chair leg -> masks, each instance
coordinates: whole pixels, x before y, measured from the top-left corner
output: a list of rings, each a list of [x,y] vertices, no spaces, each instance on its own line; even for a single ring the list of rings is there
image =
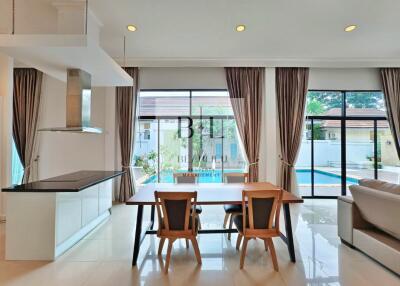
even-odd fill
[[[241,241],[243,236],[239,233],[237,239],[236,245],[236,249],[239,250],[240,248]]]
[[[172,248],[174,241],[174,239],[168,239],[168,246],[166,258],[165,269],[165,273],[168,273],[169,263],[170,263],[170,259]]]
[[[229,222],[229,229],[232,229],[233,223],[233,214],[231,214]],[[231,238],[231,233],[228,233],[228,240],[232,239]]]
[[[270,239],[267,239],[269,249],[270,249],[271,256],[274,268],[275,271],[279,271],[279,268],[276,254],[272,238],[268,238]]]
[[[223,228],[226,228],[227,226],[228,221],[230,214],[229,213],[225,213],[224,221],[223,224]]]
[[[201,224],[200,217],[201,216],[197,215],[198,223],[198,229],[202,229]]]
[[[162,253],[163,247],[165,240],[165,238],[161,238],[159,243],[158,254],[159,255],[163,254]]]
[[[188,239],[185,239],[186,246],[187,250],[189,248],[189,244]]]
[[[245,237],[244,237],[242,249],[240,260],[240,269],[243,269],[245,257],[247,249],[247,244],[249,239]]]
[[[192,239],[191,237],[191,240],[194,250],[198,264],[202,264],[201,254],[200,253],[198,245],[197,240],[194,236]]]
[[[267,239],[264,239],[265,252],[266,251],[268,251],[268,244]]]

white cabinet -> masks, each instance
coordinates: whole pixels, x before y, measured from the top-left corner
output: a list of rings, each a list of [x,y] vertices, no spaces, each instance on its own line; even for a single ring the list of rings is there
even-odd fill
[[[61,243],[70,237],[75,233],[81,228],[82,203],[81,202],[80,193],[76,192],[72,192],[68,193],[57,193],[56,206],[56,245]]]
[[[99,184],[99,214],[101,214],[106,211],[112,207],[112,195],[113,181],[114,180],[110,179]]]
[[[83,190],[80,192],[82,200],[82,226],[84,226],[91,222],[93,220],[98,217],[99,213],[99,185],[95,185],[93,186]]]
[[[112,192],[113,180],[110,179],[79,191],[63,192],[12,192],[7,195],[6,251],[6,259],[11,260],[53,260],[71,247],[86,235],[110,215],[109,209],[112,207]]]

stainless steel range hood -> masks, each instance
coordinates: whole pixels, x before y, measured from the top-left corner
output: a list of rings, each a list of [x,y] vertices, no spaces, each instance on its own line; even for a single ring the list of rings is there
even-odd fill
[[[39,131],[66,132],[89,133],[102,133],[102,128],[92,127],[90,123],[91,99],[91,75],[83,70],[77,69],[67,69],[67,84],[66,107],[66,127],[54,127],[39,129]]]

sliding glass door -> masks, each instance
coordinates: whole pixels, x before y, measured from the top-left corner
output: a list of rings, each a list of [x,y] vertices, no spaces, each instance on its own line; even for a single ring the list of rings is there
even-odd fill
[[[335,198],[340,195],[349,195],[348,186],[355,184],[362,178],[381,179],[398,183],[400,178],[400,163],[397,156],[389,126],[387,123],[383,95],[381,91],[309,91],[307,98],[307,109],[306,124],[296,168],[300,194],[305,197]]]
[[[237,134],[236,125],[227,90],[181,90],[175,91],[165,90],[146,90],[140,92],[138,114],[139,112],[139,122],[136,128],[136,138],[134,155],[135,167],[135,179],[141,183],[158,182],[173,182],[173,172],[194,172],[199,174],[199,183],[216,182],[222,182],[224,172],[243,172],[245,165]]]

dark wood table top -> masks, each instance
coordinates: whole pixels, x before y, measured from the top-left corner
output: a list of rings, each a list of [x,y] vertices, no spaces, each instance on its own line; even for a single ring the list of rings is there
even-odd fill
[[[211,205],[234,204],[242,204],[242,190],[275,190],[280,188],[268,182],[258,182],[256,183],[238,183],[234,184],[218,183],[183,184],[161,183],[148,184],[140,188],[139,191],[126,202],[127,205],[155,205],[154,191],[167,191],[182,192],[197,191],[197,205]],[[283,197],[283,203],[303,203],[303,199],[296,196],[284,190]]]
[[[4,192],[78,192],[84,189],[123,174],[125,172],[119,171],[101,171],[87,170],[85,171],[80,171],[55,177],[39,181],[18,185],[14,185],[10,187],[1,189]]]

